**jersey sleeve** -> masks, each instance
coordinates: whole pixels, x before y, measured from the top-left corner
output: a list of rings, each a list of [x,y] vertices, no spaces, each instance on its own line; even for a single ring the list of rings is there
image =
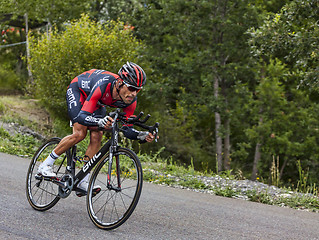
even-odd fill
[[[77,117],[76,120],[79,123],[86,126],[98,126],[98,124],[99,118],[93,117],[92,115],[95,110],[97,110],[98,101],[100,100],[102,96],[105,91],[106,87],[107,84],[100,84],[102,85],[98,85],[94,86],[91,92],[88,97],[85,101],[82,108]]]
[[[143,144],[146,135],[144,131],[138,131],[132,127],[134,126],[130,124],[126,124],[128,125],[123,126],[123,130],[124,136],[132,140],[142,140],[141,144],[142,142]],[[137,103],[136,99],[132,104],[122,110],[126,113],[126,118],[128,118],[133,115],[136,108]]]

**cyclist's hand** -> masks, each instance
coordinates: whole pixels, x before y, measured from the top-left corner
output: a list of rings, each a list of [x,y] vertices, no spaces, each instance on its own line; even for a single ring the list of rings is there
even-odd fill
[[[112,118],[108,116],[106,116],[106,117],[99,120],[98,122],[98,126],[101,128],[109,128],[111,127],[113,122],[114,122],[113,118]]]
[[[137,137],[138,140],[140,140],[140,143],[151,142],[155,139],[154,135],[149,132],[145,131],[140,131]]]
[[[152,133],[148,133],[148,134],[145,139],[147,142],[152,142],[155,138],[155,137]],[[159,138],[157,135],[157,140]]]

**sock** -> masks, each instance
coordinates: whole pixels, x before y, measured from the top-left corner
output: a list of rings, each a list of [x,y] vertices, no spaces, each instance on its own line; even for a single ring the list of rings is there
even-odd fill
[[[47,157],[43,163],[44,164],[52,166],[57,158],[60,156],[58,155],[53,151],[52,151],[50,155]]]

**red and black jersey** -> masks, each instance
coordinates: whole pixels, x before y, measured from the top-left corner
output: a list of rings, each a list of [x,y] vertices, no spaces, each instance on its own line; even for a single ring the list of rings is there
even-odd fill
[[[88,126],[97,126],[98,119],[104,116],[99,116],[99,118],[94,117],[93,113],[104,106],[104,105],[117,108],[123,108],[123,111],[126,112],[126,116],[128,117],[134,114],[135,108],[136,108],[137,98],[134,99],[131,104],[126,104],[125,102],[117,100],[113,100],[112,94],[115,83],[119,76],[113,73],[103,70],[92,69],[81,74],[72,80],[67,91],[67,96],[68,110],[72,123],[77,122],[83,125]]]

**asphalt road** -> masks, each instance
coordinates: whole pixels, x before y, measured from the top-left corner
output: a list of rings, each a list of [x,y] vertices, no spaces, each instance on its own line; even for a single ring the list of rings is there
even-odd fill
[[[319,214],[266,205],[240,200],[226,198],[184,190],[144,183],[142,194],[138,205],[134,212],[127,222],[117,229],[112,231],[106,231],[96,228],[90,220],[86,211],[85,198],[78,198],[72,193],[68,198],[60,200],[53,208],[45,212],[40,212],[33,210],[27,201],[25,193],[25,182],[26,174],[30,159],[0,153],[0,239],[60,239],[109,239],[237,239],[319,239]]]

